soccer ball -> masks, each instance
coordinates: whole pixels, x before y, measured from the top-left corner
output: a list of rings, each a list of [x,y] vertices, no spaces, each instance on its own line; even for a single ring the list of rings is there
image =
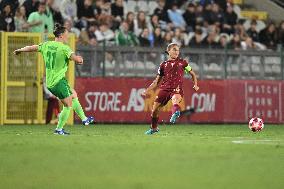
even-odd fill
[[[262,119],[260,118],[254,117],[256,118],[251,118],[249,122],[249,128],[251,131],[256,132],[260,131],[264,128],[264,124]]]

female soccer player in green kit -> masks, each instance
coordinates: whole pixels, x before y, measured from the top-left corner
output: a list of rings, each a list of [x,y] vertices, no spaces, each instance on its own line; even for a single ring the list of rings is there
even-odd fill
[[[84,112],[78,99],[76,91],[73,89],[71,89],[65,77],[65,73],[68,68],[69,60],[72,60],[79,64],[83,64],[83,59],[81,56],[77,56],[70,48],[70,47],[63,43],[68,43],[68,32],[65,27],[55,23],[55,28],[53,33],[55,36],[55,41],[49,41],[36,45],[28,46],[15,50],[14,53],[16,56],[22,52],[40,52],[42,55],[45,63],[46,71],[46,83],[48,90],[58,98],[60,99],[63,104],[63,108],[59,115],[59,119],[56,130],[55,129],[54,134],[65,135],[71,134],[62,129],[67,121],[72,107],[77,114],[81,118],[83,125],[88,125],[94,122],[94,118],[90,116],[91,117],[86,117]]]

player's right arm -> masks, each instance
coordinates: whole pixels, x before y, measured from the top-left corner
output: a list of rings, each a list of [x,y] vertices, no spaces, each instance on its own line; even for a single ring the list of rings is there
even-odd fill
[[[145,90],[142,94],[143,96],[147,96],[148,92],[151,90],[153,90],[157,88],[161,82],[163,78],[164,74],[164,63],[161,63],[159,67],[157,72],[157,76],[150,86],[146,89]]]
[[[143,95],[146,96],[149,91],[154,90],[158,87],[161,82],[163,78],[163,76],[157,75],[156,79],[152,82],[150,86],[143,92]]]
[[[18,49],[16,49],[13,53],[16,55],[20,54],[22,52],[37,52],[39,47],[38,45],[34,45],[30,46],[26,46],[22,48]]]
[[[155,79],[147,89],[146,88],[142,95],[145,96],[147,96],[148,92],[157,88],[161,82],[163,77],[164,76],[157,75],[157,77]]]

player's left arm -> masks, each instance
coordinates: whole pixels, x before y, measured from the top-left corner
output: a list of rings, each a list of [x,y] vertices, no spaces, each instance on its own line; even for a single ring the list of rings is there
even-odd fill
[[[189,73],[191,75],[193,83],[194,83],[193,89],[196,91],[200,90],[199,89],[198,82],[197,81],[197,77],[195,73],[189,65],[188,64],[185,68],[185,72]]]
[[[65,54],[68,58],[68,59],[73,61],[78,64],[83,64],[83,60],[82,56],[76,55],[73,51],[69,46],[65,46],[63,49]]]
[[[81,56],[77,55],[74,53],[72,53],[70,57],[70,59],[77,63],[78,64],[83,64],[83,58]]]
[[[16,55],[18,55],[22,52],[38,52],[39,46],[37,45],[34,45],[30,46],[26,46],[22,48],[18,49],[16,49],[13,53]]]

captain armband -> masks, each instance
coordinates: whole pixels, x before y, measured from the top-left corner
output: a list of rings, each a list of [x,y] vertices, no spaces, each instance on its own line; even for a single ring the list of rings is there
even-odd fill
[[[189,73],[192,69],[188,64],[184,69],[185,73]]]

